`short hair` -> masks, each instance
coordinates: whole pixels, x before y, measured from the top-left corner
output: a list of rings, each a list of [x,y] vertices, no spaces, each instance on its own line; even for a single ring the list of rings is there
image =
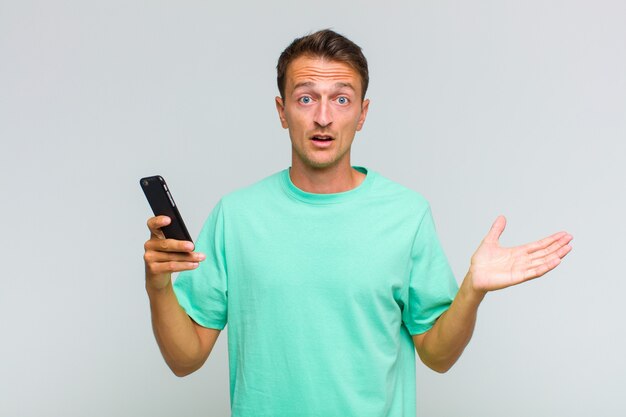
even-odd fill
[[[343,36],[329,29],[324,29],[296,39],[282,52],[279,58],[277,66],[277,82],[280,95],[284,100],[285,94],[286,74],[289,64],[297,58],[304,56],[318,57],[324,59],[345,63],[351,66],[359,74],[361,79],[362,93],[361,99],[364,99],[369,81],[369,75],[367,61],[360,47],[350,40]]]

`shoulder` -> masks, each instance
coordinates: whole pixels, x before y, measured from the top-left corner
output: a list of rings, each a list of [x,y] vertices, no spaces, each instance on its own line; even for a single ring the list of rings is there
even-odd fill
[[[220,203],[224,207],[234,208],[241,207],[248,207],[252,204],[256,204],[268,198],[275,197],[281,190],[281,179],[284,171],[279,171],[264,178],[252,184],[233,191],[223,196]]]
[[[408,187],[386,177],[376,172],[372,172],[374,179],[372,186],[372,197],[376,199],[381,199],[413,211],[425,211],[429,209],[429,204],[426,198],[418,192]]]

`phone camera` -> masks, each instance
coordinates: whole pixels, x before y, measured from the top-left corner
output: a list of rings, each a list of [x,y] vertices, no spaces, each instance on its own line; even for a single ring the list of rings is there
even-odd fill
[[[142,183],[143,186],[146,187],[150,184],[149,183],[147,180],[143,180]]]

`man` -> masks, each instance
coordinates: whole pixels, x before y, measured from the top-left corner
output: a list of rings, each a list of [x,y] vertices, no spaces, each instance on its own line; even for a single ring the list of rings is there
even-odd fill
[[[209,355],[221,329],[229,325],[229,356],[232,415],[238,417],[257,416],[415,416],[415,350],[426,365],[437,372],[446,372],[460,356],[471,337],[479,304],[486,293],[536,278],[555,268],[570,250],[571,235],[563,232],[517,248],[501,248],[497,241],[505,226],[505,218],[498,218],[472,258],[469,270],[459,289],[439,244],[427,202],[419,195],[367,169],[350,165],[350,148],[356,132],[363,127],[370,103],[365,97],[368,81],[367,63],[359,47],[334,31],[324,30],[296,40],[282,53],[277,67],[280,96],[274,100],[282,126],[289,131],[292,147],[291,167],[223,198],[212,212],[197,240],[196,252],[193,243],[166,239],[159,229],[170,222],[165,216],[148,220],[151,236],[145,245],[146,288],[149,295],[155,336],[166,362],[177,376],[186,375],[200,368]],[[171,273],[184,271],[172,285]]]

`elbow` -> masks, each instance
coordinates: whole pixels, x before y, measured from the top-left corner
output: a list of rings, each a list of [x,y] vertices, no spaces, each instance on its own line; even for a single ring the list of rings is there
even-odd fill
[[[163,357],[167,365],[174,375],[181,378],[189,375],[200,369],[205,362],[209,354],[205,354],[184,352],[180,352],[176,355],[168,354],[162,349]]]
[[[184,377],[191,374],[193,372],[191,371],[183,370],[172,368],[170,368],[174,375],[180,378]]]
[[[452,368],[453,364],[453,363],[449,364],[427,364],[428,367],[432,370],[440,374],[443,374],[447,372]]]
[[[440,374],[443,374],[449,371],[455,364],[462,354],[463,350],[447,351],[449,352],[433,351],[427,350],[423,344],[416,344],[416,351],[422,363],[432,370]]]
[[[447,372],[451,369],[458,359],[458,357],[450,356],[452,357],[441,357],[439,358],[427,357],[420,355],[420,358],[425,365],[430,369],[440,374],[443,374]]]
[[[172,371],[174,375],[180,378],[187,376],[191,374],[196,371],[196,369],[190,368],[183,368],[170,366],[170,370]]]
[[[166,361],[168,366],[174,375],[180,378],[187,376],[193,373],[201,367],[197,365],[186,365],[178,363],[173,363]]]

